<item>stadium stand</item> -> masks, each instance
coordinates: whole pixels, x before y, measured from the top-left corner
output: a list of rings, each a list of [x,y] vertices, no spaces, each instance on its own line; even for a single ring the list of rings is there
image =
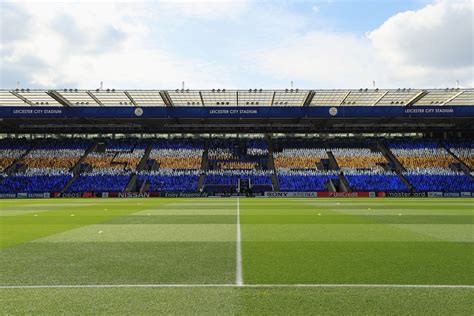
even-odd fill
[[[237,90],[216,89],[208,90],[136,90],[94,89],[32,90],[28,89],[0,90],[0,128],[5,132],[0,139],[0,189],[1,193],[56,192],[64,193],[109,192],[259,193],[272,190],[305,192],[322,191],[373,191],[396,192],[434,191],[451,192],[473,191],[474,145],[472,138],[472,114],[469,110],[474,107],[474,90],[461,88],[433,89],[361,89],[322,90],[300,89],[267,90],[259,89]],[[90,134],[84,140],[73,133]]]
[[[457,141],[450,141],[446,142],[446,147],[466,165],[469,169],[474,169],[474,141],[470,140],[459,140]]]
[[[452,169],[457,162],[456,158],[449,153],[438,141],[430,139],[424,139],[416,140],[405,139],[401,140],[393,140],[386,142],[392,152],[406,169],[405,176],[413,185],[419,191],[443,191],[448,192],[471,191],[474,189],[473,178],[460,171],[456,171]]]
[[[354,140],[350,142],[325,142],[321,140],[281,138],[273,140],[273,151],[271,156],[269,142],[263,139],[218,139],[206,140],[176,139],[140,141],[134,139],[97,141],[97,145],[93,147],[94,141],[66,140],[1,140],[2,166],[4,170],[15,161],[19,169],[8,174],[3,172],[0,190],[4,192],[60,192],[66,187],[66,192],[124,192],[131,181],[136,177],[130,190],[134,191],[195,192],[238,192],[241,180],[248,180],[255,193],[274,190],[273,178],[275,174],[280,191],[325,191],[337,189],[341,181],[346,181],[349,188],[354,191],[378,191],[397,192],[410,190],[406,182],[390,167],[391,163],[376,147],[374,140]],[[417,191],[438,191],[453,192],[474,190],[472,176],[456,167],[462,162],[471,169],[473,156],[472,141],[461,140],[442,143],[432,139],[396,139],[386,141],[387,146],[404,168],[403,175]],[[83,156],[77,175],[72,170]],[[208,157],[208,166],[204,167],[203,157]],[[270,156],[276,169],[270,167]],[[94,147],[86,156],[86,149]]]
[[[272,171],[268,170],[268,143],[261,139],[214,139],[209,141],[207,154],[209,168],[204,181],[204,191],[209,192],[237,192],[241,180],[249,181],[249,186],[259,191],[272,190],[272,182],[271,177]]]
[[[91,152],[83,161],[84,171],[72,184],[67,190],[67,192],[120,192],[124,191],[132,175],[136,170],[138,164],[144,154],[146,145],[136,140],[110,140],[106,142],[100,143],[96,146],[95,151]]]
[[[30,142],[26,140],[22,139],[0,139],[0,172],[4,171],[27,152],[30,148]]]
[[[199,179],[201,174],[202,158],[204,150],[204,142],[200,140],[186,139],[177,139],[169,140],[163,139],[153,141],[150,146],[151,150],[144,170],[140,170],[137,180],[137,187],[142,190],[176,192],[198,192]]]
[[[379,150],[370,149],[367,147],[352,147],[347,148],[331,148],[329,150],[335,157],[339,167],[352,190],[359,191],[372,191],[376,190],[391,191],[408,191],[409,189],[403,182],[397,174],[390,170],[385,170],[384,167],[388,162],[387,160]],[[355,146],[370,146],[370,143],[365,143]]]

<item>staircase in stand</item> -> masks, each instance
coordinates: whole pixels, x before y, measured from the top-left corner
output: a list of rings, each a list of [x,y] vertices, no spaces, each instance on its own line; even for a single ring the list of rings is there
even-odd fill
[[[273,147],[273,143],[271,137],[267,137],[268,147],[268,168],[273,171],[272,172],[271,178],[272,180],[273,190],[278,192],[281,190],[280,189],[277,172],[275,167],[274,160],[273,151],[274,153]]]
[[[150,187],[150,182],[147,180],[145,180],[141,185],[139,191],[140,195],[141,194],[148,192]]]
[[[125,192],[135,192],[136,190],[136,184],[138,176],[136,173],[132,173],[129,181],[127,185],[126,184]]]
[[[70,169],[70,172],[76,173],[78,172],[81,165],[90,153],[94,151],[97,147],[98,143],[96,140],[84,153],[74,166]]]
[[[470,177],[474,180],[474,176],[471,174],[472,170],[470,169],[468,165],[467,165],[454,153],[444,144],[442,144],[443,146],[451,156],[455,158],[457,162],[460,166],[460,171],[461,169],[464,173],[465,174]]]
[[[77,162],[69,171],[73,173],[73,177],[68,181],[64,187],[60,192],[62,194],[66,192],[69,188],[77,179],[80,176],[81,172],[80,166],[91,152],[94,152],[97,147],[99,141],[95,141],[84,153],[81,157]]]
[[[137,171],[141,171],[144,170],[147,165],[147,162],[149,158],[151,151],[153,147],[153,146],[150,142],[147,147],[145,151],[144,155],[140,161],[137,166]]]
[[[347,179],[342,171],[340,171],[340,168],[337,161],[335,157],[331,151],[327,151],[328,158],[329,162],[329,169],[332,170],[339,171],[338,177],[339,179],[339,185],[335,187],[333,182],[334,189],[338,188],[340,193],[341,192],[352,192],[352,190]]]
[[[209,145],[207,140],[204,145],[204,150],[202,155],[201,166],[201,170],[202,172],[199,177],[198,184],[198,190],[201,192],[204,186],[205,179],[209,166],[208,152],[209,146]]]
[[[347,179],[346,178],[343,172],[340,172],[338,176],[340,181],[339,188],[341,191],[342,192],[352,192],[352,190]]]
[[[396,157],[390,150],[383,141],[378,141],[377,144],[378,148],[382,153],[387,160],[388,161],[393,165],[392,171],[396,171],[395,172],[403,183],[407,186],[410,191],[414,192],[415,188],[403,174],[406,170],[400,162]]]
[[[5,169],[4,172],[5,173],[8,175],[10,175],[15,172],[15,168],[17,164],[18,163],[22,161],[33,149],[33,147],[31,147],[22,154],[19,158],[12,162],[12,164]]]

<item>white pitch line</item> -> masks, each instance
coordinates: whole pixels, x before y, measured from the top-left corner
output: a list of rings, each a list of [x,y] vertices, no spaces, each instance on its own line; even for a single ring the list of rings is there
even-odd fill
[[[237,201],[237,235],[236,256],[236,285],[238,286],[242,286],[244,285],[243,280],[242,257],[241,244],[241,237],[240,216],[240,200],[238,196]]]
[[[252,288],[423,288],[446,289],[474,289],[474,285],[442,285],[408,284],[244,284],[240,285],[234,284],[81,284],[76,285],[6,285],[0,286],[0,289],[43,289],[66,288],[231,288],[235,287]]]

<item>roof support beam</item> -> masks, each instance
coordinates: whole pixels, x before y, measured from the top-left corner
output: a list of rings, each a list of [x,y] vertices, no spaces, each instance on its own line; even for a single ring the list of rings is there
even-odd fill
[[[428,92],[424,90],[421,91],[407,102],[406,105],[407,106],[411,106],[416,102],[429,93]]]
[[[93,95],[91,91],[86,91],[86,92],[95,102],[101,106],[103,106],[102,102],[96,97]]]
[[[159,93],[162,98],[164,102],[167,107],[172,107],[174,106],[173,102],[170,97],[167,91],[160,91]]]
[[[388,90],[386,91],[371,105],[374,106],[378,103],[379,103],[382,98],[386,95],[387,95],[389,91]]]
[[[465,92],[465,90],[463,90],[461,91],[455,95],[449,98],[441,104],[444,105],[445,105],[453,100]]]
[[[305,107],[308,107],[310,105],[315,94],[315,91],[311,90],[310,90],[307,95],[303,103],[304,108]]]
[[[202,106],[205,106],[204,100],[202,95],[201,91],[199,91],[199,95],[201,102]]]
[[[134,106],[138,106],[138,105],[132,97],[127,91],[124,91],[124,93]]]
[[[270,106],[273,106],[275,97],[276,95],[276,91],[273,91],[273,93],[271,101]]]
[[[69,100],[68,100],[56,91],[54,90],[50,90],[46,92],[46,93],[54,99],[61,104],[66,107],[70,107],[73,106]]]
[[[16,92],[14,91],[10,91],[11,95],[12,94],[23,101],[31,106],[35,105],[30,101]]]
[[[346,95],[344,97],[340,102],[339,105],[342,105],[348,97],[350,95],[351,91],[348,91]]]

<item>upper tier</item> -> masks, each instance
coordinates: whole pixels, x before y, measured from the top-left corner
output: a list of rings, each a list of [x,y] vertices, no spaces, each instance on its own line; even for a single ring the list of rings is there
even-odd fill
[[[265,90],[261,89],[233,90],[222,89],[202,90],[177,89],[173,90],[127,90],[103,89],[81,90],[77,89],[43,90],[18,89],[12,90],[0,90],[0,106],[136,106],[143,107],[152,106],[156,107],[175,106],[261,106],[282,106],[287,107],[314,106],[415,106],[474,105],[474,89],[457,88],[435,89],[350,89],[316,90],[287,89],[281,90]]]

